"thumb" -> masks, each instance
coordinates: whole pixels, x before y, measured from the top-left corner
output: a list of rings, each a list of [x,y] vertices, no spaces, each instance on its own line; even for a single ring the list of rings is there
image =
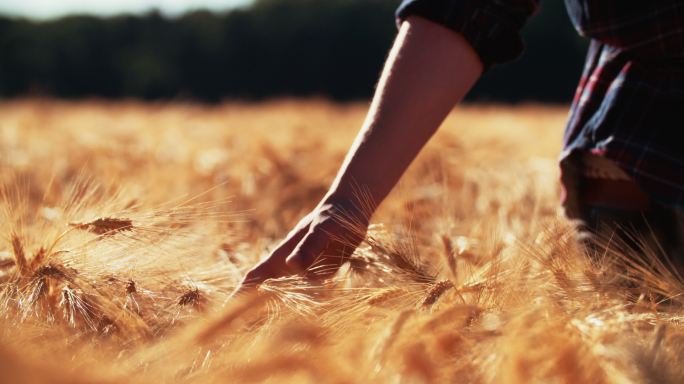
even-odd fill
[[[287,266],[299,272],[303,272],[314,263],[319,256],[324,252],[329,242],[328,235],[320,229],[312,229],[295,248],[291,254],[286,259]]]

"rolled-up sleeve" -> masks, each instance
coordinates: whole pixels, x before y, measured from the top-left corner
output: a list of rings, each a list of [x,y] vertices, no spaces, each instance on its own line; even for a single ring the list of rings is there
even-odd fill
[[[539,7],[539,0],[403,0],[396,13],[398,26],[408,17],[414,15],[423,17],[443,25],[461,34],[470,44],[478,54],[483,64],[486,69],[496,64],[513,60],[520,56],[524,48],[521,34],[521,30],[527,20]]]

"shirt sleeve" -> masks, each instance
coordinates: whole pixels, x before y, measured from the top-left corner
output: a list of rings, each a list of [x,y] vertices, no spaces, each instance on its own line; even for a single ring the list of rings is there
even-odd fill
[[[461,34],[470,44],[478,54],[486,70],[496,64],[513,60],[520,56],[524,48],[521,34],[521,30],[527,20],[539,7],[539,0],[403,0],[396,13],[398,26],[408,17],[414,15],[423,17],[443,25]]]

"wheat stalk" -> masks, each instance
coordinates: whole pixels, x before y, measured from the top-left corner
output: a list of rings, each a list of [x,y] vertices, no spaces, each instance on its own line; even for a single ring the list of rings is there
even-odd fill
[[[117,218],[105,217],[103,218],[99,218],[87,223],[70,223],[69,225],[77,229],[87,231],[102,236],[110,236],[122,232],[130,231],[134,228],[132,221],[133,220]]]
[[[366,301],[367,304],[371,306],[380,306],[391,300],[395,299],[409,292],[406,289],[398,287],[388,288],[380,291],[370,296]]]
[[[441,237],[446,263],[453,278],[457,278],[457,264],[455,254],[453,247],[452,242],[449,236],[444,233]]]
[[[27,261],[25,256],[24,249],[21,239],[17,234],[13,234],[11,240],[13,251],[14,259],[19,272],[19,274],[23,276],[27,274],[29,270]]]
[[[427,308],[431,306],[437,302],[441,296],[449,290],[454,288],[454,284],[449,280],[443,280],[435,283],[427,293],[422,303],[422,307]]]

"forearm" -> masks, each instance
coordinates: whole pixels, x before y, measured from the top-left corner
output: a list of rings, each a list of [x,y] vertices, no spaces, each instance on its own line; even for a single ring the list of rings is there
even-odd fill
[[[301,220],[298,224],[266,259],[250,270],[237,290],[236,294],[250,289],[267,279],[304,271],[316,278],[330,277],[345,262],[363,239],[370,216],[395,185],[401,176],[453,107],[470,89],[482,71],[482,66],[476,53],[460,35],[424,19],[410,17],[403,25],[388,58],[366,119],[340,170],[328,193],[317,208]],[[340,214],[354,214],[341,220],[329,220]],[[360,210],[354,209],[355,204]]]
[[[460,101],[471,88],[482,72],[482,65],[476,53],[460,35],[432,22],[417,17],[408,19],[402,26],[387,60],[366,119],[325,199],[355,198],[359,188],[368,194],[373,203],[372,209],[384,199],[419,152],[441,124],[456,103]]]

